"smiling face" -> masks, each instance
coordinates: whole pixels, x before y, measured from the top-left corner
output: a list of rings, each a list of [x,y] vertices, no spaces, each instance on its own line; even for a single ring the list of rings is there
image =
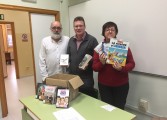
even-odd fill
[[[114,22],[108,21],[110,22],[107,22],[103,25],[102,30],[102,34],[104,37],[106,42],[109,42],[111,38],[116,38],[117,32],[118,34],[118,29],[116,24]]]
[[[84,21],[77,20],[79,21],[74,21],[74,30],[76,34],[76,35],[78,38],[82,38],[85,32],[85,26]]]
[[[108,41],[112,38],[115,38],[116,36],[116,32],[115,27],[109,27],[105,29],[104,35],[106,42],[110,42]]]
[[[56,21],[54,22],[52,22],[51,25],[50,29],[52,33],[52,35],[51,35],[53,39],[57,41],[58,40],[60,40],[61,36],[62,27],[60,22]]]

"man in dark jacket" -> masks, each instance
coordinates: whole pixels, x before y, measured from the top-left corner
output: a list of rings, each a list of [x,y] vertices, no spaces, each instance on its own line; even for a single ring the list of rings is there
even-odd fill
[[[85,31],[85,22],[83,17],[79,16],[75,18],[73,23],[75,34],[74,36],[70,38],[69,43],[67,49],[67,54],[69,54],[69,63],[70,61],[69,68],[69,73],[72,74],[80,76],[84,83],[79,89],[79,91],[84,93],[86,94],[94,97],[94,84],[93,73],[92,64],[92,60],[88,63],[86,68],[85,69],[81,69],[80,70],[79,65],[83,59],[86,54],[93,56],[94,50],[94,49],[98,44],[96,38],[89,34]]]

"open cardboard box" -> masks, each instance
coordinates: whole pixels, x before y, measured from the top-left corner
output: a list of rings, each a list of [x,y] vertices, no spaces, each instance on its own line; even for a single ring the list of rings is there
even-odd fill
[[[74,99],[76,96],[77,98],[77,96],[79,92],[78,88],[82,85],[84,84],[82,80],[81,80],[79,76],[75,75],[67,74],[55,74],[55,75],[47,77],[46,80],[46,84],[49,85],[54,85],[56,86],[70,89],[70,101]]]

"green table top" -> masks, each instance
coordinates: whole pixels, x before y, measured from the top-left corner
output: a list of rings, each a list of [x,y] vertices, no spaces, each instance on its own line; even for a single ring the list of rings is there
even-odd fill
[[[72,101],[70,102],[69,107],[73,107],[77,112],[87,120],[131,120],[135,118],[136,116],[130,113],[117,108],[110,112],[100,107],[107,104],[106,103],[88,96],[84,94],[80,93],[79,96]],[[28,109],[38,118],[41,120],[55,120],[56,118],[53,114],[53,112],[55,112],[59,110],[61,110],[64,108],[56,108],[54,103],[53,105],[45,104],[37,99],[35,99],[35,96],[31,96],[24,98],[20,99],[20,102]]]

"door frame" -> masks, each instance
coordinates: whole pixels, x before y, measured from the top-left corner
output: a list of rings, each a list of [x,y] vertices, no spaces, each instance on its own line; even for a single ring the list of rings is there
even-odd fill
[[[41,9],[37,8],[25,7],[10,5],[0,4],[0,9],[13,10],[21,11],[25,11],[29,13],[30,27],[31,38],[32,42],[31,40],[32,46],[33,63],[34,73],[34,84],[35,82],[34,86],[36,91],[36,76],[35,63],[34,50],[33,43],[32,30],[31,17],[31,13],[44,14],[49,15],[53,15],[55,16],[55,20],[61,21],[60,20],[60,13],[59,11],[51,10]],[[1,75],[2,74],[3,76],[3,70],[4,69],[0,68],[0,98],[2,109],[2,117],[6,117],[8,113],[7,103],[6,99],[6,95],[4,79]],[[13,39],[14,41],[12,42],[16,42],[15,38],[14,23],[15,22],[5,21],[0,21],[0,23],[4,23],[11,24],[12,30],[13,30],[12,33]],[[16,56],[16,60],[15,61],[17,65],[16,66],[17,71],[18,69],[18,62],[17,55],[17,51],[16,47],[17,49],[16,43],[13,43],[14,46],[13,47],[15,54],[14,52],[14,56]],[[19,79],[20,77],[18,71],[16,74],[16,78]],[[1,56],[0,57],[0,66],[2,65]]]
[[[3,67],[0,67],[0,91],[4,91],[5,92],[0,92],[0,97],[1,101],[0,99],[1,103],[2,111],[5,111],[3,112],[5,113],[2,112],[2,116],[7,114],[8,111],[6,105],[7,104],[6,101],[6,94],[5,90],[6,92],[5,87],[4,78],[4,74]],[[1,54],[1,50],[3,50],[1,46],[0,47],[0,66],[3,66],[3,56]],[[3,38],[3,35],[2,36]]]
[[[13,45],[13,53],[15,57],[14,61],[15,63],[15,64],[16,78],[19,79],[20,77],[19,73],[18,60],[17,51],[16,40],[15,33],[14,22],[0,21],[0,24],[10,24],[11,26],[12,37]]]
[[[0,24],[0,43],[1,51],[0,49],[2,61],[3,66],[2,64],[3,68],[4,78],[8,76],[7,71],[7,66],[6,62],[7,64],[6,60],[6,56],[5,53],[6,55],[5,50],[5,46],[4,45],[6,44],[3,44],[7,41],[4,41],[4,35],[7,35],[3,33],[4,31],[4,24]]]

